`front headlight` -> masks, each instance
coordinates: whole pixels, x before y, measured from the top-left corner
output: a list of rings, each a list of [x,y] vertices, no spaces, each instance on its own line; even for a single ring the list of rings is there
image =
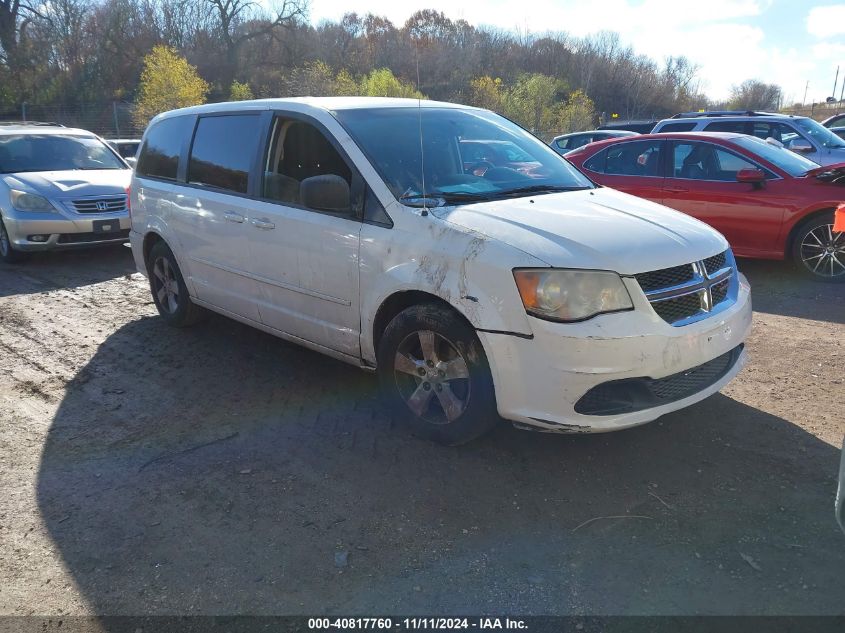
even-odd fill
[[[560,270],[553,269],[514,270],[514,276],[525,308],[528,313],[541,318],[566,322],[581,321],[603,313],[633,309],[631,298],[621,279],[617,273],[605,271]]]
[[[30,212],[51,212],[56,210],[52,204],[43,196],[13,189],[10,192],[10,196],[13,207],[19,211]]]

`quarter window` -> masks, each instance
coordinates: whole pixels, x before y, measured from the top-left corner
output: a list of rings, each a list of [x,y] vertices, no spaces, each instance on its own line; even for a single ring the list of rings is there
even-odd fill
[[[190,116],[177,116],[162,120],[151,127],[147,133],[139,155],[136,170],[137,175],[170,180],[176,180],[181,149],[191,131],[194,119]]]
[[[313,125],[302,121],[276,118],[268,154],[264,164],[263,197],[268,199],[299,206],[307,206],[301,196],[302,182],[313,177],[335,177],[344,180],[350,189],[352,185],[352,172],[344,159],[322,132]]]
[[[188,182],[196,184],[200,184],[241,194],[246,194],[248,190],[248,179],[251,163],[256,154],[260,135],[260,117],[256,114],[240,115],[210,116],[200,118],[192,146],[188,172]]]

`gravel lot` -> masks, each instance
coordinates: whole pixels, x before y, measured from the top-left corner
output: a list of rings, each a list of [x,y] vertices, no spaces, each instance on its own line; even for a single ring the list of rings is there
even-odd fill
[[[145,281],[134,273],[128,248],[49,254],[0,273],[0,614],[463,613],[558,614],[845,614],[845,539],[832,518],[835,479],[845,424],[845,287],[804,282],[783,263],[739,262],[752,282],[756,312],[750,365],[722,394],[638,429],[598,436],[550,436],[503,427],[482,441],[451,450],[413,438],[385,417],[378,403],[375,380],[367,374],[218,316],[183,332],[169,329],[155,317]]]

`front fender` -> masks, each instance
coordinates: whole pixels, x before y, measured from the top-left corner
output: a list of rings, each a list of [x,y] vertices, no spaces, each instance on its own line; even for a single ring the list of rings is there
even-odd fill
[[[507,332],[530,335],[531,328],[512,275],[512,269],[520,267],[547,267],[545,263],[499,241],[440,220],[431,215],[425,216],[410,214],[392,228],[364,225],[362,229],[360,261],[361,281],[361,344],[363,358],[375,362],[374,335],[374,322],[380,306],[397,292],[418,291],[433,295],[449,303],[477,329]]]

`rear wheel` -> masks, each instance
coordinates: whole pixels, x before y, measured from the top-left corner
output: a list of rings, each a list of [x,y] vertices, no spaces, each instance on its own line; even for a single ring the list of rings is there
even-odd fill
[[[0,220],[0,260],[6,263],[12,263],[19,262],[25,259],[26,254],[15,249],[7,232],[1,217]]]
[[[799,227],[793,242],[792,255],[794,262],[801,272],[817,280],[831,282],[845,282],[845,232],[833,232],[833,212],[827,214],[823,214],[806,222]]]
[[[191,301],[185,282],[171,249],[163,241],[159,241],[152,248],[148,257],[148,273],[153,300],[162,318],[170,325],[177,327],[184,327],[192,325],[201,319],[204,314],[204,310]]]
[[[443,306],[425,304],[405,309],[389,323],[380,341],[378,353],[378,370],[382,389],[398,418],[408,424],[417,435],[442,444],[455,445],[470,441],[492,429],[498,421],[493,383],[486,357],[475,333],[457,314]]]

